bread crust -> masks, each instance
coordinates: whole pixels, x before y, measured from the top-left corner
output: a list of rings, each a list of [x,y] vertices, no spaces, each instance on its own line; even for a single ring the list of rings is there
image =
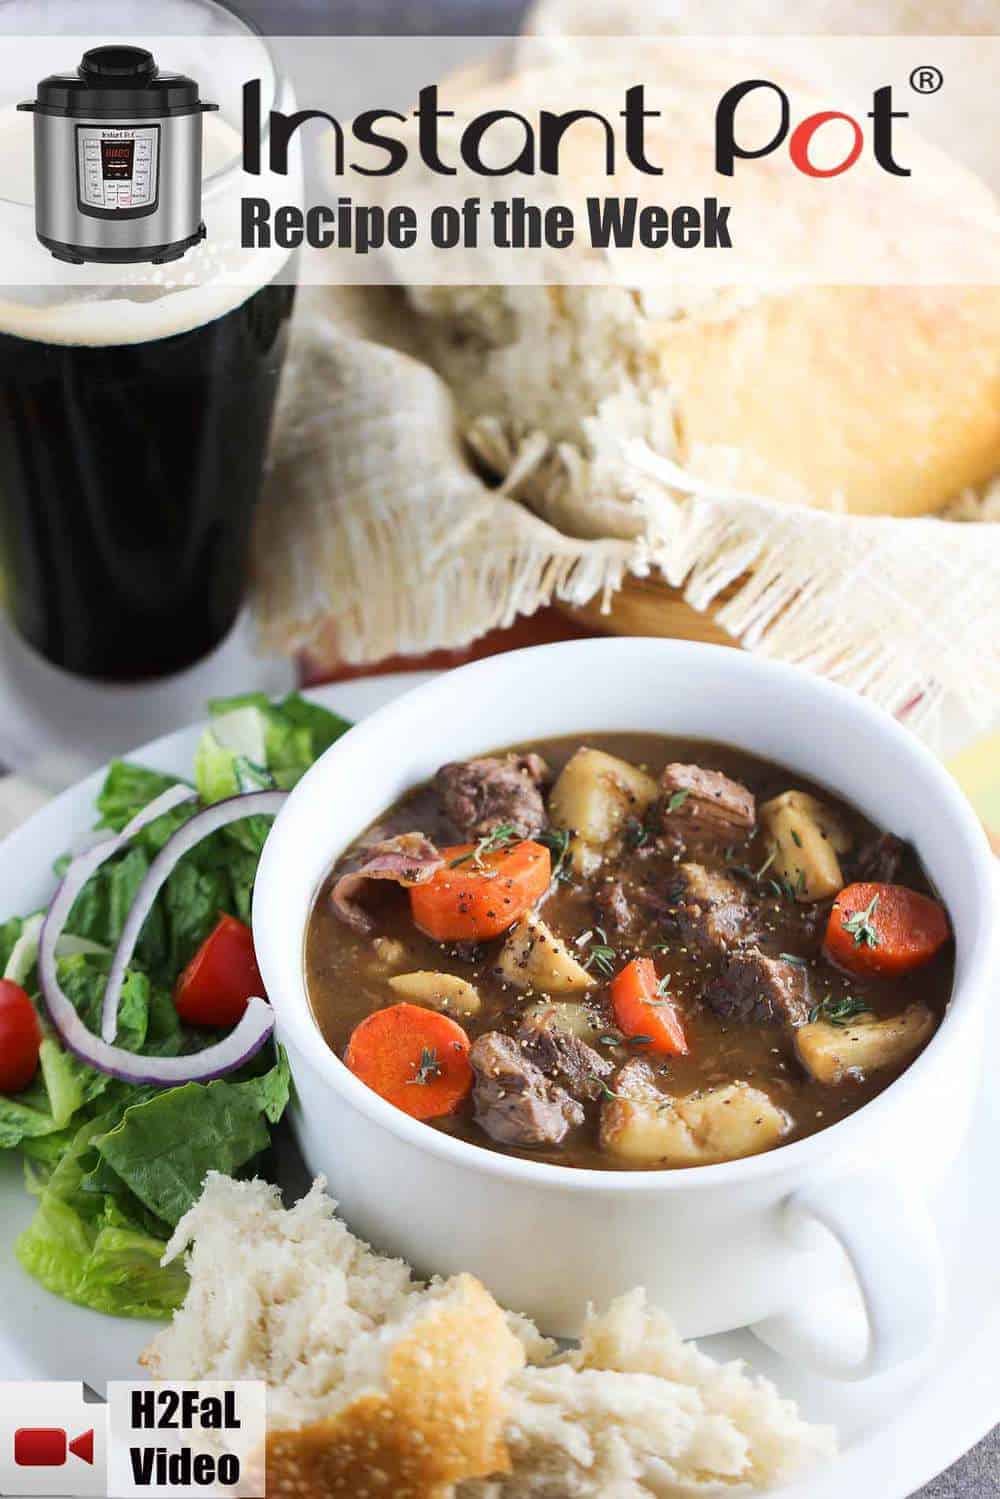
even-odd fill
[[[510,1463],[503,1437],[505,1383],[524,1363],[524,1351],[498,1306],[478,1280],[465,1273],[455,1278],[447,1298],[429,1302],[426,1313],[388,1354],[382,1389],[363,1393],[330,1418],[297,1429],[269,1432],[266,1451],[267,1499],[450,1499],[453,1485],[465,1479],[509,1472]]]
[[[854,513],[917,516],[938,510],[967,486],[985,482],[1000,471],[1000,287],[839,287],[804,288],[790,295],[766,298],[721,321],[682,319],[660,325],[655,335],[666,389],[671,390],[682,462],[709,478],[726,474],[728,484],[760,495]]]

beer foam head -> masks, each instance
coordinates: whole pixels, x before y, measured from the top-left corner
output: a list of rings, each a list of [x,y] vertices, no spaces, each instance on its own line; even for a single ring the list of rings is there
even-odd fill
[[[240,91],[243,78],[261,77],[266,106],[286,107],[266,43],[233,14],[211,0],[112,0],[87,6],[88,35],[79,35],[80,0],[0,0],[0,332],[53,343],[100,345],[147,341],[187,331],[226,313],[273,279],[290,279],[287,251],[242,250],[228,227],[238,222],[238,202],[245,189],[241,166]],[[69,266],[53,258],[36,240],[34,219],[33,116],[15,108],[47,74],[73,71],[86,48],[115,40],[148,47],[164,68],[197,78],[203,98],[219,104],[219,111],[203,116],[203,209],[209,236],[178,260],[159,267],[151,264]]]

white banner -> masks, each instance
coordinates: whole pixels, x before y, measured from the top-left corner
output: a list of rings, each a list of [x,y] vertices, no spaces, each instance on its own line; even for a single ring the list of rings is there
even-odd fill
[[[469,38],[411,38],[110,36],[103,35],[5,36],[0,61],[0,282],[10,287],[143,288],[254,286],[274,278],[322,284],[595,284],[671,294],[678,288],[770,288],[792,284],[991,284],[998,280],[1000,241],[993,189],[1000,173],[993,91],[1000,68],[1000,37],[779,37],[478,39],[472,64]],[[88,47],[122,39],[151,48],[160,67],[189,74],[218,110],[204,116],[203,241],[170,265],[61,263],[36,239],[36,197],[80,192],[69,156],[65,181],[41,183],[36,174],[40,134],[53,128],[46,111],[18,112],[48,74],[73,70]],[[133,206],[134,185],[118,180],[102,213]],[[96,133],[87,192],[102,193]],[[127,149],[113,170],[128,175]],[[167,172],[165,137],[156,171]],[[146,178],[136,204],[152,195]]]

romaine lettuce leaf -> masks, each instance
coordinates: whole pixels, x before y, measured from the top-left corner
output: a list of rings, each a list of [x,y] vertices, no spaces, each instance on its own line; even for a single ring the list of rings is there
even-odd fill
[[[228,911],[232,903],[229,882],[224,868],[204,866],[194,850],[195,857],[183,860],[172,871],[165,884],[160,899],[168,936],[168,948],[164,976],[172,978],[180,974],[217,923],[222,912]]]
[[[196,785],[203,800],[209,802],[250,789],[263,789],[268,783],[288,790],[330,744],[350,727],[349,722],[293,692],[277,703],[271,703],[265,695],[252,693],[226,699],[215,699],[208,705],[213,718],[202,737],[196,760]]]
[[[294,730],[308,732],[310,740],[308,761],[302,765],[304,770],[334,742],[352,726],[350,721],[308,700],[294,691],[272,707],[273,717],[279,717]]]
[[[98,1082],[102,1075],[98,1074],[67,1052],[58,1041],[51,1037],[46,1037],[41,1044],[39,1055],[40,1072],[55,1128],[61,1130],[66,1127],[88,1098],[97,1096],[107,1084]],[[90,1085],[87,1074],[93,1074],[94,1082]]]
[[[151,1233],[149,1221],[130,1212],[127,1194],[89,1194],[82,1188],[95,1137],[119,1116],[120,1107],[93,1120],[79,1129],[41,1188],[38,1207],[30,1225],[17,1241],[16,1254],[20,1264],[49,1290],[73,1302],[117,1315],[164,1318],[182,1301],[188,1281],[182,1267],[159,1265],[167,1230]]]
[[[110,1200],[107,1220],[96,1225],[85,1222],[69,1205],[45,1190],[30,1226],[17,1240],[16,1253],[20,1265],[49,1291],[71,1302],[113,1315],[164,1320],[183,1302],[188,1282],[186,1273],[178,1261],[163,1268],[159,1263],[165,1241],[115,1221],[114,1205]]]
[[[95,955],[80,954],[59,960],[58,969],[60,986],[88,1028],[95,1033],[99,1033],[104,991],[111,962],[111,958]],[[116,1044],[135,1052],[142,1051],[148,1025],[150,981],[146,973],[132,967],[125,973],[118,1013]]]
[[[19,923],[20,929],[17,937],[9,950],[2,971],[3,977],[23,987],[29,985],[36,966],[39,940],[44,921],[44,915],[36,912]]]
[[[205,1084],[191,1083],[170,1089],[126,1109],[119,1124],[92,1139],[103,1163],[146,1208],[172,1225],[196,1202],[209,1169],[233,1174],[270,1145],[269,1123],[278,1122],[289,1097],[289,1069],[283,1051],[269,1072],[237,1083],[221,1079]],[[99,1168],[90,1185],[107,1189],[111,1184],[107,1173]]]
[[[138,841],[118,856],[104,863],[86,883],[74,903],[66,925],[67,932],[113,950],[121,934],[128,911],[151,862],[151,853]],[[136,954],[137,962],[155,968],[165,960],[167,942],[162,913],[157,905],[145,923]]]
[[[116,760],[110,764],[105,781],[97,799],[97,808],[100,815],[99,826],[120,832],[134,816],[159,795],[177,783],[177,777],[161,773],[130,761]]]
[[[0,1148],[10,1148],[62,1131],[82,1108],[105,1093],[114,1080],[68,1054],[43,1018],[43,1037],[39,1052],[39,1069],[30,1086],[14,1096],[0,1095]],[[100,1006],[110,959],[106,956],[80,953],[59,961],[60,984],[93,1029]],[[130,969],[124,981],[121,1011],[121,1043],[136,1051],[144,1044],[148,1022],[150,985],[146,975]]]
[[[0,973],[5,970],[15,946],[21,934],[23,920],[19,917],[12,917],[0,925]]]
[[[195,779],[202,802],[210,803],[252,790],[266,789],[276,784],[266,765],[267,751],[267,722],[265,711],[255,704],[246,703],[215,715],[209,726],[203,731],[196,754]]]
[[[37,1137],[51,1134],[60,1128],[43,1098],[38,1100],[40,1107],[26,1102],[24,1093],[14,1097],[0,1094],[0,1148],[12,1148],[20,1145],[23,1141]]]

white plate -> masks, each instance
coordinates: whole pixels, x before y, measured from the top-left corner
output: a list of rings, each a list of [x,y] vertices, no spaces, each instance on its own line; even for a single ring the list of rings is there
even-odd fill
[[[811,1418],[835,1423],[841,1437],[841,1456],[822,1474],[782,1494],[789,1499],[904,1499],[960,1456],[1000,1421],[1000,1386],[996,1374],[1000,1334],[1000,1202],[996,1163],[1000,1156],[1000,1092],[994,1086],[982,1088],[965,1161],[937,1206],[951,1281],[951,1312],[943,1341],[931,1364],[901,1377],[840,1387],[804,1375],[743,1333],[705,1340],[704,1347],[718,1357],[743,1357],[772,1378]],[[0,1337],[0,1378],[84,1379],[100,1392],[108,1379],[135,1377],[137,1356],[153,1332],[151,1324],[118,1320],[72,1306],[49,1295],[20,1270],[13,1255],[13,1240],[30,1219],[33,1203],[22,1188],[19,1165],[8,1155],[0,1160],[0,1304],[4,1308]],[[53,860],[92,825],[94,799],[103,775],[99,771],[46,806],[0,845],[0,919],[37,908],[51,896]],[[334,685],[311,695],[349,717],[360,717],[424,678],[416,675],[395,675]],[[155,741],[135,757],[165,771],[189,775],[199,729],[196,725]],[[1000,1022],[992,1022],[983,1076],[994,1081],[1000,1069]],[[284,1167],[294,1177],[295,1161]]]
[[[248,613],[244,611],[223,641],[210,654],[186,670],[147,682],[118,684],[96,681],[66,672],[48,662],[23,641],[4,614],[0,614],[0,765],[25,773],[51,793],[67,787],[139,739],[168,732],[203,712],[207,699],[254,688],[278,696],[294,687],[295,667],[286,657],[261,656]]]

